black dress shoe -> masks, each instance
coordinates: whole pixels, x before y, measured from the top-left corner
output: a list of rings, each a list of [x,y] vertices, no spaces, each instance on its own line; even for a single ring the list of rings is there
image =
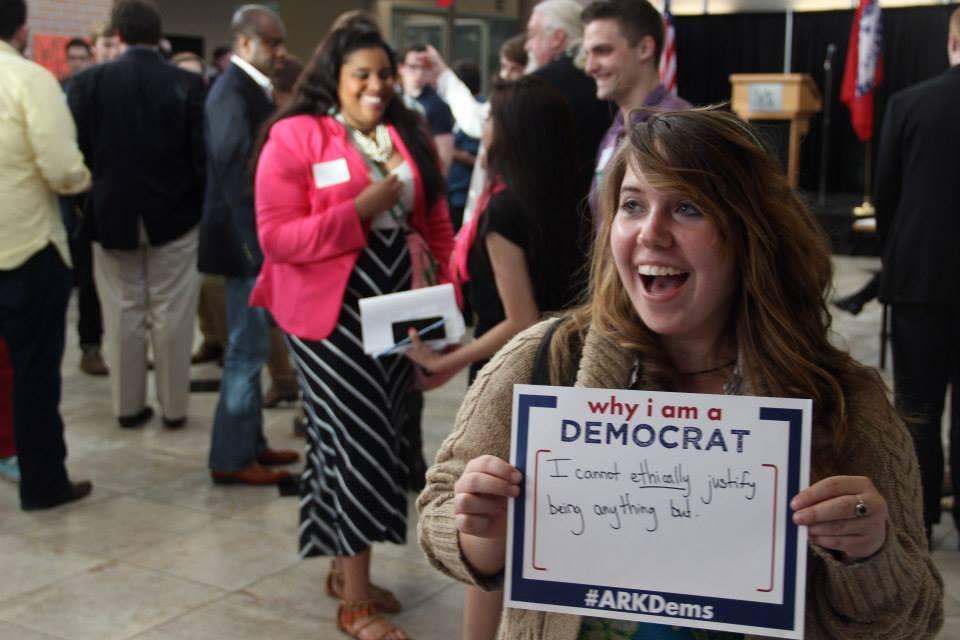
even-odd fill
[[[163,417],[162,421],[165,428],[172,430],[176,430],[182,428],[185,424],[187,420],[186,416],[183,417],[172,419],[171,418]]]
[[[302,438],[306,436],[307,420],[305,416],[295,416],[292,423],[293,425],[293,433],[294,437],[298,437]]]
[[[300,474],[291,474],[291,475],[277,482],[278,491],[280,496],[287,497],[300,495]]]
[[[202,392],[217,392],[220,390],[221,382],[217,379],[197,379],[195,380],[190,380],[189,389],[191,393]]]
[[[138,412],[138,413],[126,416],[119,416],[117,420],[120,426],[127,429],[139,427],[151,419],[154,414],[153,408],[148,405]]]
[[[81,481],[79,482],[71,483],[68,491],[63,495],[56,499],[49,501],[37,503],[28,503],[22,505],[22,510],[27,511],[32,511],[49,509],[82,499],[92,492],[92,483],[89,481]]]
[[[191,364],[198,364],[217,361],[222,361],[224,350],[223,346],[217,343],[204,341],[195,353],[191,357]]]
[[[865,303],[860,297],[855,295],[834,299],[833,302],[834,306],[855,316],[861,312]]]

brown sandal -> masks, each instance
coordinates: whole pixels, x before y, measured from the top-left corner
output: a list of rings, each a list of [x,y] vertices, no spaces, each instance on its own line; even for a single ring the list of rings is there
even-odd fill
[[[364,601],[352,602],[341,601],[337,611],[337,626],[339,630],[356,640],[382,640],[397,631],[404,632],[385,618],[377,613],[377,608],[373,599]],[[377,633],[377,629],[373,629],[374,625],[383,631],[378,635],[370,635]]]
[[[393,593],[388,590],[371,583],[370,587],[372,597],[371,601],[376,605],[377,610],[389,614],[398,613],[402,608],[401,604]],[[342,592],[342,572],[337,569],[335,563],[331,562],[330,569],[326,579],[326,592],[329,597],[340,600]]]

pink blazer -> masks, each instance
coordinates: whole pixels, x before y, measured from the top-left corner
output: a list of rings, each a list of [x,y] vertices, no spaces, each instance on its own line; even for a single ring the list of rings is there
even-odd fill
[[[346,285],[360,252],[365,248],[368,226],[360,221],[354,200],[370,182],[366,161],[349,140],[346,129],[332,117],[302,115],[284,119],[273,125],[258,162],[255,181],[255,194],[258,235],[264,257],[264,262],[250,298],[250,304],[267,308],[283,331],[310,340],[323,340],[331,334],[340,313]],[[388,126],[394,146],[412,168],[415,182],[414,208],[410,217],[410,226],[424,237],[440,266],[439,281],[449,282],[449,258],[453,244],[453,234],[445,197],[441,195],[431,208],[427,208],[422,176],[407,148],[394,128]]]

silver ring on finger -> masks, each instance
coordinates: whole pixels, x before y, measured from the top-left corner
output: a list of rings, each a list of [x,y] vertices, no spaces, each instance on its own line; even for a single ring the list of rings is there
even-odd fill
[[[856,495],[857,502],[854,507],[854,516],[857,518],[861,518],[867,516],[869,512],[869,510],[866,504],[860,495]]]

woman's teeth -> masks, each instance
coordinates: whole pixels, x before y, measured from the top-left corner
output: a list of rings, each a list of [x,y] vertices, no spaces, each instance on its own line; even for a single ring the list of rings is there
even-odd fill
[[[637,269],[638,274],[644,276],[662,276],[681,275],[687,272],[671,267],[658,265],[640,265]]]

